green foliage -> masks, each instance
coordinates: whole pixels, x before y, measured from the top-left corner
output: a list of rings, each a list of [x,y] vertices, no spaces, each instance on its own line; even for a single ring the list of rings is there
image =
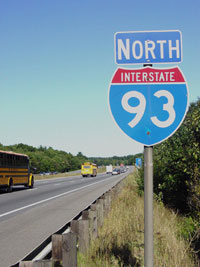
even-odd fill
[[[37,148],[23,144],[19,144],[8,146],[4,146],[0,143],[0,150],[9,151],[26,154],[29,156],[30,160],[30,165],[31,171],[34,173],[53,172],[65,172],[80,169],[81,163],[82,163],[88,158],[83,155],[74,156],[70,153],[69,153],[62,151],[55,150],[51,147],[48,147],[50,148],[39,146],[41,147]]]
[[[196,102],[191,104],[186,117],[180,128],[176,132],[173,136],[160,144],[155,146],[153,155],[154,159],[154,191],[165,204],[175,209],[184,214],[190,215],[195,218],[200,218],[200,144],[200,99]],[[140,178],[138,182],[141,191],[143,184],[143,169],[140,173]]]
[[[144,169],[143,167],[139,169],[138,168],[136,176],[137,188],[137,193],[141,196],[143,195],[144,189]]]
[[[196,103],[191,104],[185,120],[179,130],[170,138],[161,144],[155,147],[154,152],[154,173],[155,179],[154,189],[157,194],[162,192],[164,203],[176,208],[183,213],[187,213],[195,217],[200,217],[200,179],[199,181],[200,173],[200,99]]]
[[[89,160],[95,163],[99,166],[105,165],[104,166],[112,164],[114,166],[121,165],[119,164],[130,165],[134,165],[137,157],[142,157],[142,154],[140,153],[135,155],[121,156],[116,156],[104,158],[96,157],[90,157]]]
[[[179,220],[178,225],[177,223],[178,229],[178,235],[186,240],[186,241],[191,242],[191,240],[195,237],[196,233],[197,228],[198,230],[199,225],[200,224],[191,217],[180,217]]]
[[[80,152],[75,156],[69,153],[63,151],[55,150],[51,147],[48,148],[41,146],[37,148],[21,143],[21,144],[12,145],[8,146],[4,146],[0,143],[0,150],[9,151],[26,154],[29,155],[31,172],[35,173],[58,172],[65,172],[80,169],[83,162],[88,161],[96,163],[99,166],[105,166],[110,164],[114,165],[118,165],[122,163],[125,165],[133,165],[135,162],[135,158],[141,156],[141,154],[125,156],[121,157],[115,157],[117,156],[107,158],[93,157],[89,158],[85,156]]]
[[[195,233],[199,233],[200,225],[194,222],[200,221],[200,98],[196,102],[191,104],[186,117],[181,126],[172,137],[160,144],[155,146],[153,155],[154,159],[154,192],[159,200],[162,200],[164,204],[172,208],[182,214],[188,217],[182,224],[180,228],[180,234],[186,239],[191,239],[191,243],[197,252],[200,248],[200,234],[193,234]],[[138,185],[140,191],[143,190],[143,168],[139,173]]]

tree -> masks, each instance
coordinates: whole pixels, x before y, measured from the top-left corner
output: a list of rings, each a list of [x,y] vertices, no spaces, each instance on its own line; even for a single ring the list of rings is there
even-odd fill
[[[173,136],[162,143],[158,145],[154,146],[154,192],[162,199],[164,203],[180,212],[196,217],[200,218],[200,141],[200,99],[196,102],[191,104],[186,117],[183,123]]]

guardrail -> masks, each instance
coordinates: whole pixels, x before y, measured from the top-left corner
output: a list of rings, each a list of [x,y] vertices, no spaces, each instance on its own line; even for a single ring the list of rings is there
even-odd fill
[[[83,210],[68,222],[60,229],[57,232],[50,236],[41,244],[19,262],[10,267],[51,267],[55,264],[59,262],[60,265],[56,265],[54,266],[73,267],[77,266],[77,249],[82,253],[86,253],[92,240],[98,237],[98,230],[103,224],[104,219],[108,214],[111,207],[112,202],[122,189],[123,185],[124,178],[126,178],[129,173],[129,171],[115,186],[106,192]]]

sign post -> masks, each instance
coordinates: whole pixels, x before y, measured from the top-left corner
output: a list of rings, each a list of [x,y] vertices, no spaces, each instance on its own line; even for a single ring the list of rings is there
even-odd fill
[[[118,68],[115,72],[111,80],[109,88],[109,103],[110,111],[115,122],[124,133],[134,140],[144,144],[144,267],[153,267],[154,262],[153,257],[154,246],[153,245],[153,145],[160,143],[175,133],[180,126],[184,119],[188,108],[188,93],[187,84],[181,71],[178,67],[163,69],[151,67],[153,63],[180,63],[182,60],[182,37],[180,31],[175,30],[171,31],[157,31],[135,32],[121,32],[115,34],[115,62],[118,64],[144,64],[144,68],[140,69],[132,69]]]
[[[154,230],[153,223],[153,146],[144,146],[144,266],[147,267],[153,267],[154,265],[154,247],[153,228]]]
[[[153,267],[154,265],[154,222],[153,217],[154,219],[153,212],[153,146],[144,146],[144,266],[147,267]],[[144,67],[148,66],[152,67],[152,64],[146,64],[148,65],[143,64]]]

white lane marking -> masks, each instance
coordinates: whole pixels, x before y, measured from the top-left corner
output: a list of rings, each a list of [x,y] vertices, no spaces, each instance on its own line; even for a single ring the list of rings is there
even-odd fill
[[[52,185],[56,186],[59,186],[61,184],[59,183],[55,184]]]
[[[106,180],[102,180],[97,182],[96,182],[92,184],[84,186],[80,188],[74,189],[70,191],[54,196],[37,202],[31,204],[14,210],[1,214],[0,213],[0,218],[11,214],[25,209],[28,208],[32,207],[45,202],[52,200],[65,195],[72,193],[77,191],[91,186],[96,184],[104,182]]]
[[[26,191],[27,192],[31,192],[35,190],[38,190],[38,188],[33,188]]]

